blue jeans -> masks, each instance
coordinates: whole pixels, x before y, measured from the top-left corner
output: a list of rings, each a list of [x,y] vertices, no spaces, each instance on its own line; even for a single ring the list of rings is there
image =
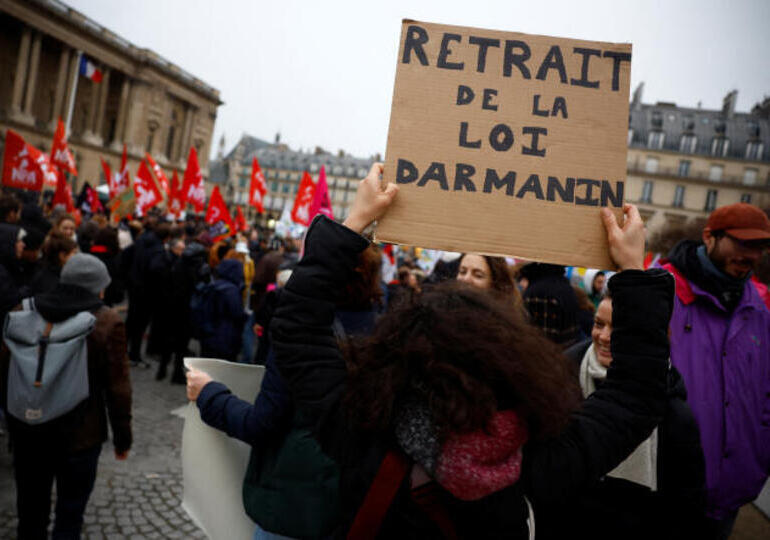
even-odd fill
[[[257,523],[253,539],[256,540],[294,540],[290,537],[282,536],[282,535],[265,531]]]
[[[56,480],[57,498],[52,539],[79,539],[83,521],[83,515],[89,498],[94,486],[101,445],[77,453],[67,454],[63,452],[57,454],[51,448],[29,447],[22,444],[14,447],[14,464],[17,493],[18,533],[19,540],[47,538],[53,481]]]

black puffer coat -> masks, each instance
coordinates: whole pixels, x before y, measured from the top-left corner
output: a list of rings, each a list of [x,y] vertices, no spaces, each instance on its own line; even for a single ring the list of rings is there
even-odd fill
[[[624,271],[610,281],[615,311],[613,349],[615,360],[603,387],[586,400],[559,437],[527,444],[523,450],[522,474],[518,483],[475,502],[460,501],[439,488],[439,498],[451,517],[458,536],[480,538],[526,538],[528,534],[526,496],[538,517],[539,509],[551,504],[565,504],[579,495],[580,491],[617,466],[652,432],[665,411],[669,348],[666,332],[673,303],[673,278],[661,271]],[[271,327],[277,365],[289,387],[298,411],[314,423],[314,433],[325,453],[340,463],[342,520],[337,535],[344,536],[364,498],[387,451],[393,448],[392,435],[378,439],[351,430],[341,403],[347,377],[346,364],[335,340],[333,329],[335,299],[340,298],[345,282],[354,270],[358,255],[369,244],[362,236],[320,215],[307,231],[304,255],[283,291]],[[426,538],[439,536],[433,524],[411,500],[407,476],[388,511],[380,532],[381,537]]]
[[[4,321],[5,315],[19,303],[28,293],[27,287],[23,285],[23,278],[20,261],[16,256],[15,248],[19,233],[20,227],[8,224],[0,224],[0,321]]]

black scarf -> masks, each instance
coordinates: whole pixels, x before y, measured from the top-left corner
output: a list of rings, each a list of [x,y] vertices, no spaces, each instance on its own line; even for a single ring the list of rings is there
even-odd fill
[[[727,310],[731,312],[737,307],[743,295],[745,284],[750,274],[744,278],[735,278],[726,274],[715,267],[707,256],[698,257],[698,248],[704,244],[689,240],[683,240],[672,249],[668,257],[671,263],[689,280],[702,289],[715,296]]]

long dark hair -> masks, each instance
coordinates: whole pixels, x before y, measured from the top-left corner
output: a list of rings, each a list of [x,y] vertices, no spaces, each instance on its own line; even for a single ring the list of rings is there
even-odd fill
[[[378,432],[388,432],[402,399],[420,398],[428,405],[435,423],[441,433],[458,432],[485,428],[496,410],[516,409],[527,422],[531,437],[538,438],[556,433],[563,428],[570,413],[580,401],[580,392],[569,365],[558,348],[529,325],[520,311],[497,295],[456,282],[449,281],[431,288],[383,316],[371,336],[348,344],[349,376],[344,403],[353,427]]]

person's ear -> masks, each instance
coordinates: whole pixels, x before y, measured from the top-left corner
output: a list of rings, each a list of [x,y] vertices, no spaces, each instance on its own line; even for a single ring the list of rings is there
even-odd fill
[[[703,242],[706,246],[707,252],[710,253],[714,246],[716,242],[716,238],[713,236],[709,227],[704,227],[702,234],[702,238]]]

